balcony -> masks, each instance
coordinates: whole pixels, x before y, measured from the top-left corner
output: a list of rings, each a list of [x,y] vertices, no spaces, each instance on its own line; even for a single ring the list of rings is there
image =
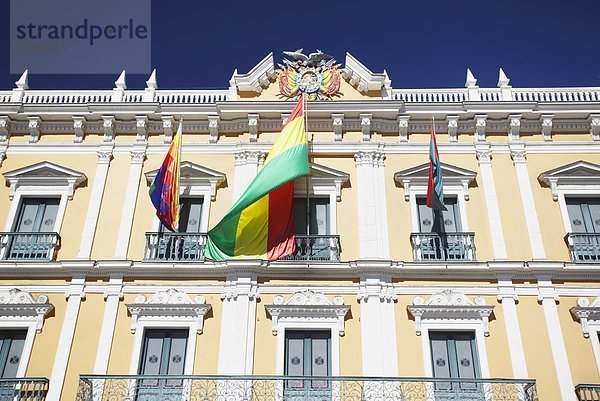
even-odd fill
[[[0,378],[0,400],[13,401],[41,401],[45,400],[48,389],[48,379],[44,378],[22,378],[18,379]]]
[[[191,401],[299,401],[303,400],[316,401],[334,400],[355,401],[457,401],[461,400],[478,401],[538,401],[535,380],[484,379],[386,378],[283,376],[95,376],[81,375],[79,384],[76,401],[178,401],[182,400]]]
[[[596,384],[580,384],[575,387],[576,394],[579,401],[600,401],[600,385]]]
[[[474,233],[470,232],[457,232],[455,233],[411,233],[411,239],[413,250],[413,257],[415,261],[422,262],[455,261],[476,261],[474,237]]]
[[[203,261],[207,238],[207,234],[190,233],[150,232],[146,234],[146,242],[144,259],[154,261]],[[326,260],[339,261],[340,253],[340,240],[338,235],[295,235],[297,252],[282,259],[285,260]]]
[[[570,233],[566,235],[565,239],[571,255],[572,262],[592,263],[596,263],[600,262],[600,234],[594,233]]]
[[[0,259],[5,260],[21,260],[46,261],[53,260],[57,249],[59,245],[60,237],[58,233],[54,232],[5,232],[0,234]]]

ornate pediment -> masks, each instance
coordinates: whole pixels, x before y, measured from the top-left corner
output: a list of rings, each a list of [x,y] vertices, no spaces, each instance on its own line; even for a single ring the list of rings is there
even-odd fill
[[[211,308],[211,304],[206,304],[204,296],[197,295],[193,301],[187,293],[172,288],[164,291],[159,291],[148,300],[145,296],[140,294],[136,298],[134,304],[126,304],[127,308],[132,318],[131,332],[135,332],[140,319],[164,319],[168,321],[170,319],[192,319],[196,320],[196,328],[198,333],[202,334],[204,317]]]
[[[225,174],[191,162],[189,161],[182,161],[180,169],[180,183],[182,186],[197,187],[205,187],[209,189],[213,201],[216,195],[216,190],[219,185],[224,182],[226,178]],[[157,169],[145,173],[145,175],[148,185],[151,185],[159,170]]]
[[[404,188],[406,201],[409,199],[411,188],[417,188],[421,189],[426,188],[429,176],[429,163],[425,163],[420,165],[404,170],[398,172],[394,174],[394,178],[398,185]],[[444,163],[439,163],[441,164],[444,187],[462,187],[466,199],[468,199],[468,188],[475,180],[477,173],[466,169]]]
[[[600,187],[600,165],[584,161],[577,161],[542,173],[538,176],[538,180],[543,184],[551,188],[553,199],[557,201],[560,187],[591,186],[596,186]]]
[[[3,173],[4,177],[11,188],[9,196],[12,199],[18,187],[65,187],[67,191],[69,198],[73,197],[74,189],[86,181],[87,177],[83,173],[46,161]]]
[[[321,165],[313,163],[310,163],[310,184],[309,184],[314,191],[319,189],[330,188],[335,190],[337,201],[341,200],[341,189],[343,184],[347,182],[349,178],[349,174]],[[301,177],[297,179],[296,178],[295,187],[298,192],[306,191],[306,187],[307,181],[306,177]]]
[[[272,317],[272,326],[273,334],[277,335],[280,321],[284,319],[294,321],[300,322],[307,319],[328,320],[337,322],[340,335],[344,335],[344,318],[350,309],[350,306],[345,305],[342,297],[337,296],[330,300],[322,293],[306,289],[307,290],[295,292],[286,302],[282,295],[275,296],[272,305],[265,305],[266,309]]]
[[[30,321],[34,323],[37,332],[41,332],[43,325],[45,316],[53,309],[52,305],[48,303],[48,297],[45,295],[39,295],[36,299],[28,292],[14,288],[6,291],[0,291],[0,321]]]
[[[578,299],[576,307],[571,308],[571,313],[576,319],[580,321],[583,334],[585,338],[589,338],[590,328],[590,324],[600,326],[600,296],[590,303],[589,299],[582,297]]]
[[[409,311],[415,320],[416,331],[417,335],[421,335],[421,324],[423,321],[455,319],[456,320],[480,320],[483,325],[485,336],[489,335],[488,325],[490,316],[493,310],[493,306],[486,306],[484,298],[477,297],[472,300],[463,294],[450,289],[447,289],[442,291],[435,293],[427,300],[419,296],[414,298],[413,304],[408,306]]]

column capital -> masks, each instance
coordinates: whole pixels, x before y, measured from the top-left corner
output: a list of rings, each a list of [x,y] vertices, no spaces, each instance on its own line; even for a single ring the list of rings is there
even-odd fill
[[[235,162],[236,166],[248,165],[249,164],[262,165],[266,157],[266,153],[261,151],[247,150],[239,150],[234,153]]]
[[[354,156],[356,166],[366,165],[379,166],[384,166],[385,154],[383,151],[375,150],[377,151],[361,151],[357,152]]]
[[[556,302],[559,302],[559,297],[553,285],[552,280],[548,278],[544,278],[540,277],[537,281],[538,291],[538,300],[543,302],[545,300],[552,300]]]
[[[361,275],[358,288],[357,299],[360,301],[367,302],[371,298],[378,299],[382,302],[395,302],[397,299],[390,275],[372,275]]]
[[[68,300],[71,297],[77,297],[83,299],[85,298],[85,275],[76,275],[72,277],[72,278],[67,291],[65,294],[65,298]]]
[[[123,284],[123,275],[114,275],[116,276],[111,276],[103,294],[105,300],[110,297],[116,296],[120,299],[123,298],[123,294],[122,290]]]
[[[502,279],[501,277],[498,281],[498,293],[497,298],[501,303],[505,299],[511,299],[515,301],[519,300],[518,299],[518,295],[516,294],[515,287],[510,278]]]
[[[488,143],[476,143],[475,145],[476,157],[480,165],[481,164],[490,164],[492,160],[492,156],[491,145]]]
[[[261,298],[258,290],[257,275],[234,275],[227,277],[221,297],[222,300],[233,301],[237,300],[238,297],[243,296],[247,297],[252,300]]]
[[[525,163],[526,161],[526,148],[525,143],[521,142],[517,142],[519,143],[513,143],[509,144],[510,153],[514,163],[516,164],[519,163]]]

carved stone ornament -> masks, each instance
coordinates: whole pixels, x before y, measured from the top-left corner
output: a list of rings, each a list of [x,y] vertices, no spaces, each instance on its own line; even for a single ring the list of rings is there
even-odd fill
[[[584,338],[589,338],[590,334],[590,325],[596,327],[600,332],[600,296],[590,303],[589,299],[582,297],[578,299],[576,307],[571,308],[571,313],[576,319],[580,321]]]
[[[163,320],[178,319],[176,320],[188,319],[195,321],[198,334],[202,334],[204,317],[211,308],[211,304],[206,304],[204,296],[197,295],[193,301],[185,292],[171,288],[164,291],[159,291],[153,296],[147,300],[145,295],[138,295],[135,300],[135,303],[126,305],[129,312],[132,318],[131,331],[135,332],[140,320]]]
[[[344,116],[343,112],[338,114],[334,113],[333,115],[332,113],[332,123],[334,134],[334,141],[338,142],[342,141],[343,131],[343,124]]]
[[[6,143],[9,141],[11,132],[11,121],[10,117],[6,116],[0,116],[0,143]]]
[[[408,115],[402,115],[398,117],[399,135],[400,139],[399,137],[400,142],[407,142],[408,140],[408,136],[409,122],[410,116]]]
[[[6,291],[0,291],[0,321],[29,321],[35,324],[35,328],[38,333],[42,331],[45,316],[53,309],[52,305],[48,303],[48,297],[45,295],[39,295],[36,299],[28,292],[14,288]]]
[[[85,130],[86,118],[83,116],[73,116],[73,126],[75,137],[74,139],[74,143],[82,143],[85,135]]]
[[[174,118],[173,116],[163,115],[162,117],[161,115],[164,138],[163,142],[166,143],[170,143],[172,142],[173,134],[174,122]]]
[[[32,117],[28,117],[28,127],[30,135],[29,142],[30,143],[36,143],[39,141],[41,130],[41,125],[42,121],[40,117],[34,116],[30,116]]]
[[[489,319],[494,307],[485,305],[485,301],[482,297],[477,297],[472,300],[467,297],[463,294],[450,289],[447,289],[434,294],[427,300],[419,296],[413,299],[413,305],[408,305],[408,310],[415,320],[416,335],[421,335],[421,325],[423,321],[442,321],[451,319],[462,320],[479,320],[482,324],[485,337],[489,335]]]
[[[307,100],[327,100],[332,98],[339,93],[341,78],[340,66],[332,56],[323,53],[319,50],[306,56],[301,48],[295,51],[285,51],[284,54],[287,58],[283,58],[283,64],[279,64],[279,82],[280,96],[289,99],[297,99],[301,94],[305,95]]]
[[[475,115],[475,134],[477,141],[481,142],[486,140],[486,125],[487,115]]]
[[[279,324],[284,321],[293,322],[319,321],[337,323],[338,331],[340,336],[344,336],[344,318],[350,309],[350,306],[345,305],[342,297],[338,296],[334,297],[331,301],[322,293],[314,291],[310,289],[296,292],[286,301],[282,295],[275,296],[272,305],[266,305],[265,307],[272,319],[272,329],[273,335],[277,335],[279,331]]]
[[[248,128],[250,136],[250,142],[257,142],[258,136],[258,131],[260,114],[248,114]]]

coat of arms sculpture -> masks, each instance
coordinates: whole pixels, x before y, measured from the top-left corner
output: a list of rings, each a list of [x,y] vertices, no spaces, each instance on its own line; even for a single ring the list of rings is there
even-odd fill
[[[305,94],[308,100],[327,100],[339,94],[341,77],[340,66],[333,57],[324,53],[319,50],[308,55],[303,54],[303,49],[299,49],[295,51],[286,51],[282,53],[289,58],[283,58],[283,65],[279,64],[280,68],[279,77],[280,96],[291,99],[297,99],[301,94]]]

